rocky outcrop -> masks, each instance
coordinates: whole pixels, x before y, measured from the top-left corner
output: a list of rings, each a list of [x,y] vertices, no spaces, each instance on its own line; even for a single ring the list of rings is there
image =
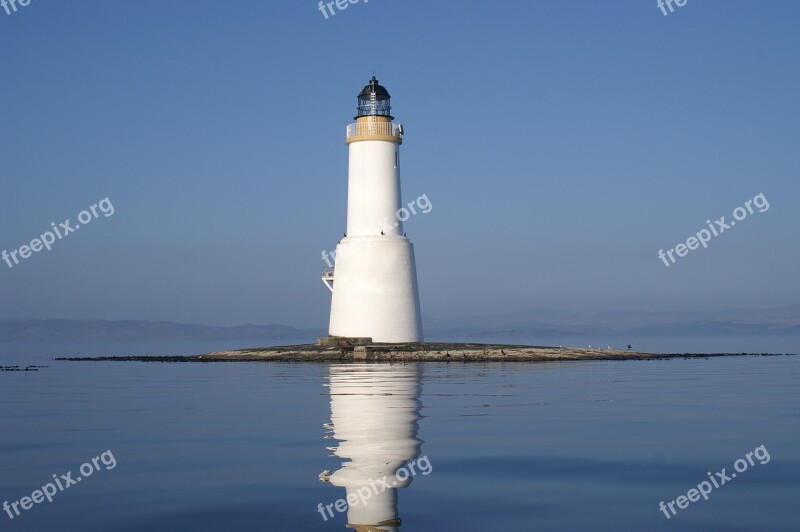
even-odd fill
[[[354,361],[399,362],[527,362],[593,360],[636,360],[678,358],[701,358],[719,356],[747,355],[749,353],[680,354],[655,354],[607,349],[464,343],[430,343],[390,344],[370,343],[372,344],[334,346],[309,344],[245,349],[186,356],[143,356],[64,358],[58,360],[98,360],[164,362],[226,362],[249,361],[304,362],[350,362]]]

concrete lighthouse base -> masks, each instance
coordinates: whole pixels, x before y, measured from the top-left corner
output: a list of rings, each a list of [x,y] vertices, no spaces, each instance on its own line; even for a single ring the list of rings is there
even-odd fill
[[[337,247],[329,330],[330,336],[349,337],[371,337],[374,342],[392,343],[421,342],[423,337],[413,244],[405,236],[393,235],[365,235],[343,238]]]

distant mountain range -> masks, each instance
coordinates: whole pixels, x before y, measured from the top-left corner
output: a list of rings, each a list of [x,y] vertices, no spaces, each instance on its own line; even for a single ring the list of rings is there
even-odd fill
[[[0,341],[64,340],[164,340],[271,339],[305,339],[326,334],[323,329],[300,329],[283,325],[246,325],[227,327],[192,324],[183,324],[165,321],[146,321],[134,320],[116,321],[93,319],[78,320],[50,319],[26,319],[0,319]]]
[[[767,309],[746,309],[711,312],[678,311],[670,312],[658,312],[631,310],[590,313],[537,309],[511,313],[483,316],[471,316],[445,320],[425,318],[425,335],[431,337],[535,336],[585,334],[664,334],[775,333],[800,334],[800,304]],[[306,340],[327,334],[325,328],[311,328],[301,329],[285,325],[245,325],[228,327],[178,323],[163,321],[116,321],[93,319],[80,320],[15,318],[0,320],[0,341],[67,340],[129,340],[268,339]]]
[[[511,335],[516,336],[637,333],[646,334],[705,334],[731,332],[766,333],[771,332],[800,333],[800,304],[767,309],[744,309],[713,312],[683,311],[649,311],[633,310],[611,311],[596,313],[581,313],[566,311],[535,309],[498,315],[465,317],[447,320],[426,320],[425,334],[433,336],[494,336]]]

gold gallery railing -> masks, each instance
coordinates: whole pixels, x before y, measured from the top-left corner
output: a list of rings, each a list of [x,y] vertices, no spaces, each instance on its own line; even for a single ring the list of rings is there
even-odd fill
[[[390,122],[364,122],[360,123],[352,123],[347,126],[347,138],[359,135],[379,135],[400,137],[400,126]]]

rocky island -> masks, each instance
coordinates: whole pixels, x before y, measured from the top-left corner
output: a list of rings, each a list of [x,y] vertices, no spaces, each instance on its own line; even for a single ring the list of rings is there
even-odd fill
[[[676,358],[701,358],[723,356],[770,355],[766,353],[689,353],[657,354],[610,349],[467,343],[449,343],[429,342],[396,344],[372,343],[370,339],[352,339],[322,338],[315,344],[307,344],[264,347],[215,352],[197,355],[169,356],[144,355],[136,356],[67,357],[56,360],[85,361],[195,362],[251,362],[255,361],[288,362],[352,362],[357,361],[394,362],[529,362],[597,360],[646,360]]]

